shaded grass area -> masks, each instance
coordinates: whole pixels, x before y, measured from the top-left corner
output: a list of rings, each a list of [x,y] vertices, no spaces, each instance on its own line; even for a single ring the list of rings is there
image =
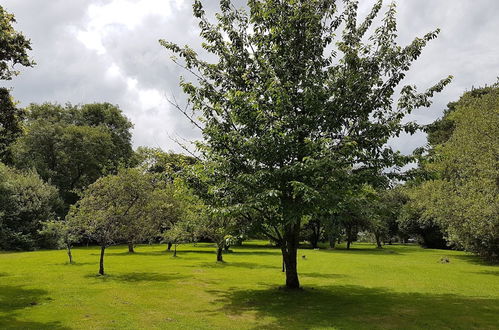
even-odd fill
[[[290,291],[280,288],[284,281],[282,272],[280,251],[261,242],[249,242],[225,255],[226,263],[217,263],[214,244],[179,245],[177,258],[173,258],[171,252],[165,252],[165,245],[139,246],[136,253],[128,254],[126,245],[107,249],[105,261],[107,276],[97,276],[99,255],[97,247],[77,248],[74,252],[76,264],[67,264],[64,251],[46,251],[0,254],[0,329],[133,329],[142,328],[171,329],[323,329],[392,329],[411,328],[486,329],[499,328],[499,267],[485,264],[471,255],[455,251],[427,250],[414,246],[392,245],[380,250],[369,244],[356,244],[353,249],[321,250],[304,249],[299,251],[299,271],[303,290]],[[440,264],[441,257],[449,257],[450,263]]]

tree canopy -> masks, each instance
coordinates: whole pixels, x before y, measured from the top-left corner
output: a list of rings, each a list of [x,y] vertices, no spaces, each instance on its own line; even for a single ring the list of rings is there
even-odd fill
[[[313,212],[317,202],[331,181],[340,180],[345,168],[380,168],[403,164],[403,159],[386,144],[388,139],[403,132],[413,133],[419,127],[415,124],[401,122],[405,115],[417,108],[430,105],[432,96],[450,82],[449,76],[420,94],[414,86],[402,86],[399,100],[394,104],[396,88],[428,42],[436,37],[439,31],[435,30],[403,47],[396,44],[395,4],[389,6],[379,27],[371,28],[382,7],[382,2],[378,1],[364,20],[358,17],[356,1],[345,1],[345,7],[340,11],[333,0],[289,1],[248,1],[248,11],[235,9],[230,0],[221,0],[216,24],[209,22],[200,0],[194,3],[194,15],[199,21],[204,49],[217,59],[212,63],[203,60],[193,49],[162,40],[161,44],[178,56],[173,59],[193,75],[196,83],[183,78],[181,84],[191,106],[201,118],[201,122],[177,105],[202,131],[204,139],[198,146],[202,156],[210,166],[214,179],[212,192],[219,199],[215,206],[232,212],[251,215],[260,222],[263,232],[280,244],[286,265],[286,287],[299,288],[296,266],[296,255],[302,218]]]
[[[98,104],[89,104],[81,106],[61,105],[47,103],[40,105],[33,104],[26,109],[25,133],[17,141],[12,149],[15,166],[22,168],[34,168],[44,180],[49,181],[58,187],[67,208],[78,200],[78,192],[102,176],[108,173],[115,173],[119,167],[125,167],[130,163],[133,153],[131,146],[131,124],[118,107],[106,103]]]
[[[451,122],[453,128],[447,139],[443,139],[433,146],[430,159],[424,165],[426,170],[432,174],[430,179],[413,188],[411,192],[411,204],[420,209],[422,219],[435,219],[445,232],[447,241],[490,259],[497,259],[499,255],[499,189],[498,180],[499,158],[499,85],[465,93],[455,105],[453,111],[447,112],[442,121]]]
[[[0,7],[0,80],[10,80],[14,76],[18,75],[19,71],[15,70],[14,66],[18,64],[27,67],[32,67],[35,63],[29,58],[28,51],[32,49],[30,40],[25,37],[22,33],[15,30],[13,25],[16,21],[13,14],[9,13],[1,6]]]

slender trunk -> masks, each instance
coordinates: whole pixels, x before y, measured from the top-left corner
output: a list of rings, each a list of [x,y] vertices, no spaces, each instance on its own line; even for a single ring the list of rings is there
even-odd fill
[[[311,242],[311,246],[314,250],[315,249],[318,247],[319,235],[316,235],[318,234],[314,232],[314,235],[313,233],[311,241],[310,244]]]
[[[336,244],[336,237],[334,235],[330,235],[329,240],[329,242],[330,248],[334,249]]]
[[[296,289],[300,288],[300,285],[297,270],[297,252],[299,241],[300,222],[298,220],[297,223],[288,226],[285,231],[284,237],[284,245],[282,248],[282,252],[285,265],[286,279],[286,288],[291,289]]]
[[[224,246],[224,250],[225,252],[229,252],[229,250],[230,246],[226,244]]]
[[[217,251],[217,262],[223,262],[223,258],[222,251],[223,253],[223,248],[222,246],[218,246]]]
[[[350,226],[348,226],[346,230],[347,245],[347,249],[350,249],[350,246],[353,239],[352,236],[352,227]]]
[[[375,233],[375,236],[377,248],[381,249],[382,247],[380,235],[377,233]]]
[[[100,275],[104,275],[104,260],[105,246],[101,246],[100,263],[99,273]]]
[[[74,263],[73,262],[71,247],[71,245],[69,244],[67,244],[67,252],[70,264]]]
[[[135,253],[134,248],[134,244],[130,242],[128,244],[128,252],[131,253]]]
[[[177,255],[177,244],[174,244],[174,252],[173,257],[176,257]]]
[[[283,252],[282,265],[282,272],[285,272],[286,270],[285,261],[284,254]]]
[[[173,244],[169,242],[167,244],[167,251],[170,251]]]

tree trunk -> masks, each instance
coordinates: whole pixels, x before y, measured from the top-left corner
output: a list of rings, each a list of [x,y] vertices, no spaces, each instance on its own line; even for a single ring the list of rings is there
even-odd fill
[[[105,246],[101,246],[100,263],[99,273],[100,275],[104,275],[104,260]]]
[[[282,266],[282,272],[285,272],[286,270],[285,262],[284,255],[283,253]]]
[[[314,249],[318,248],[318,237],[314,234],[311,240],[311,247]]]
[[[73,262],[71,247],[68,243],[67,246],[67,252],[70,264],[74,263]]]
[[[173,244],[169,242],[167,244],[167,251],[170,251]]]
[[[381,249],[382,248],[381,239],[379,234],[375,233],[375,236],[377,248]]]
[[[218,246],[217,251],[217,262],[223,262],[223,258],[222,251],[223,253],[223,248],[222,246]]]
[[[351,242],[353,241],[352,232],[352,226],[347,226],[346,230],[347,248],[348,249],[350,249]]]
[[[176,257],[177,255],[177,244],[175,244],[174,247],[174,252],[173,257]]]
[[[134,248],[134,244],[132,243],[128,243],[128,252],[131,253],[135,253]]]
[[[300,222],[298,221],[294,224],[288,225],[285,230],[284,237],[284,245],[282,248],[283,259],[285,264],[286,280],[286,288],[291,289],[299,289],[300,287],[298,275],[297,270],[297,251],[299,243]]]
[[[332,235],[332,233],[329,237],[329,244],[330,248],[334,249],[336,244],[336,239],[335,235]]]

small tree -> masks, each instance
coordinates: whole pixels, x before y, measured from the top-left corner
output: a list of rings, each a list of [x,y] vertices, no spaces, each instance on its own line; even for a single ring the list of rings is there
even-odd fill
[[[68,216],[69,221],[80,224],[85,235],[98,243],[101,247],[99,274],[104,275],[104,257],[105,249],[111,245],[124,241],[132,245],[148,236],[152,231],[146,215],[147,206],[151,192],[155,189],[154,182],[149,175],[142,173],[136,169],[121,170],[117,175],[112,175],[99,179],[85,190],[80,201],[71,210]]]
[[[173,257],[177,257],[177,245],[185,243],[194,242],[196,239],[196,235],[195,224],[189,219],[184,219],[183,221],[179,221],[175,223],[172,227],[163,234],[165,241],[174,246],[174,250]]]
[[[40,232],[40,234],[49,236],[53,237],[56,241],[57,247],[66,249],[70,264],[73,264],[72,248],[74,244],[79,242],[82,238],[80,226],[76,223],[72,223],[67,220],[52,220],[43,223],[43,228]]]
[[[223,257],[223,252],[229,243],[230,246],[230,239],[237,234],[238,223],[237,219],[227,214],[220,213],[219,210],[208,210],[205,216],[199,218],[196,225],[197,229],[197,236],[200,236],[209,238],[216,243],[217,249],[217,262],[224,262]]]

